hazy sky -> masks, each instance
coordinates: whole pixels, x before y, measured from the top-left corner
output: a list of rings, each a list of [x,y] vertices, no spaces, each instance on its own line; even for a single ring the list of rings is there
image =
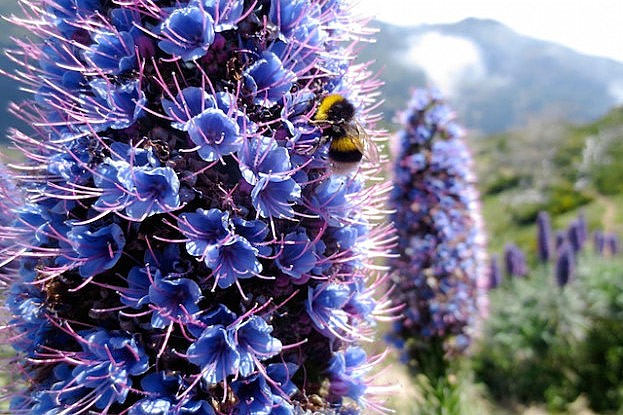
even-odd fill
[[[426,0],[352,0],[359,3],[356,7],[386,22],[404,25],[415,25],[423,23],[451,23],[470,17],[490,18],[500,21],[520,33],[537,38],[554,41],[584,53],[601,56],[607,56],[623,62],[623,0]]]

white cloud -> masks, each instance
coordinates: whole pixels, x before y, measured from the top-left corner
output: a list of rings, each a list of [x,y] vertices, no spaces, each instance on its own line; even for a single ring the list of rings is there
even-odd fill
[[[445,35],[435,32],[430,32],[423,35],[415,36],[411,39],[411,45],[403,61],[407,66],[416,65],[424,69],[432,84],[437,87],[447,96],[452,97],[461,83],[467,80],[471,81],[481,79],[486,75],[486,68],[479,49],[473,42],[459,37]]]
[[[623,104],[623,81],[617,81],[619,82],[614,82],[609,86],[609,90],[610,94],[615,100],[616,104],[619,105]]]
[[[355,8],[386,22],[402,25],[416,25],[424,23],[452,23],[469,17],[488,18],[502,22],[522,34],[563,44],[584,53],[610,57],[623,62],[623,48],[620,43],[623,38],[623,0],[490,0],[439,0],[435,1],[411,0],[354,0]]]

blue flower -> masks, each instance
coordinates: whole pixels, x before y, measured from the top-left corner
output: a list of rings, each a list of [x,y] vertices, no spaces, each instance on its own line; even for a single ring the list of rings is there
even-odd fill
[[[223,380],[229,375],[237,373],[240,365],[240,355],[233,340],[225,328],[217,325],[206,328],[199,338],[195,342],[191,344],[186,353],[189,361],[200,368],[202,378],[209,384],[214,384]]]
[[[204,10],[210,14],[214,19],[216,32],[220,32],[236,28],[236,23],[241,19],[244,9],[244,0],[203,0]],[[192,0],[198,2],[202,0]]]
[[[257,316],[252,316],[235,327],[236,332],[235,337],[238,343],[238,350],[240,354],[240,372],[242,376],[249,376],[255,369],[255,364],[256,360],[264,360],[274,356],[280,352],[282,348],[281,342],[270,334],[274,329],[261,318]]]
[[[84,389],[91,389],[98,392],[93,404],[99,409],[104,409],[114,402],[124,403],[132,385],[131,376],[136,376],[145,373],[149,366],[148,358],[144,351],[137,343],[135,339],[123,333],[109,332],[102,330],[93,330],[79,333],[84,340],[83,347],[83,354],[84,364],[79,364],[72,370],[71,374],[77,385]],[[85,391],[84,394],[94,393],[91,391]],[[64,396],[62,389],[59,396]],[[91,360],[98,362],[94,365]],[[71,387],[68,393],[72,394]]]
[[[219,249],[219,244],[232,236],[229,221],[229,213],[214,209],[207,210],[199,209],[193,213],[185,213],[181,214],[178,223],[181,232],[189,238],[186,244],[186,249],[188,253],[194,256],[204,258],[212,252]]]
[[[131,174],[133,187],[130,190],[129,196],[126,202],[126,213],[131,219],[139,220],[157,214],[172,211],[179,207],[180,203],[179,194],[179,189],[180,183],[174,170],[168,167],[157,167],[159,168],[148,169],[144,168],[138,169],[132,169]]]
[[[328,283],[319,286],[315,288],[311,287],[308,290],[308,295],[306,305],[306,311],[319,332],[329,336],[337,336],[344,332],[347,327],[348,321],[348,316],[344,309],[350,297],[350,291],[348,287],[338,284]]]
[[[72,245],[73,250],[78,254],[79,272],[82,277],[87,278],[98,274],[113,267],[121,257],[126,240],[122,229],[116,224],[111,224],[92,231],[89,226],[75,226],[68,232],[67,236],[69,241]]]
[[[195,281],[185,278],[176,278],[175,276],[169,275],[162,277],[156,274],[154,281],[149,287],[148,293],[150,302],[154,307],[154,311],[152,315],[152,326],[156,328],[164,328],[172,322],[184,322],[193,314],[199,311],[198,303],[202,297],[201,289]]]
[[[281,253],[275,262],[282,272],[297,280],[301,279],[303,275],[311,271],[316,265],[316,258],[314,245],[306,234],[304,230],[298,230],[298,231],[290,233],[284,238],[284,244]]]
[[[212,271],[216,281],[221,288],[227,288],[233,284],[239,279],[249,278],[261,272],[262,266],[257,257],[259,250],[241,236],[233,234],[232,227],[228,214],[215,209],[207,211],[200,209],[195,213],[188,213],[180,215],[179,229],[189,238],[186,247],[187,253],[201,258]]]
[[[252,95],[255,104],[270,107],[276,104],[292,87],[293,82],[296,81],[296,75],[292,72],[284,68],[280,59],[273,52],[263,52],[262,57],[258,60],[245,71],[245,86]]]
[[[116,129],[117,130],[126,128],[132,125],[145,114],[143,110],[146,100],[144,92],[140,89],[138,81],[133,82],[116,86],[110,84],[108,80],[97,79],[90,82],[91,87],[95,98],[92,102],[92,107],[88,109],[87,115],[91,118],[90,122],[97,125],[97,131],[102,131],[108,128]]]
[[[152,1],[42,0],[41,7],[28,8],[20,24],[32,33],[33,41],[18,41],[15,56],[25,70],[14,73],[33,94],[32,101],[16,107],[31,127],[27,135],[13,129],[8,136],[25,155],[25,161],[15,161],[5,168],[15,184],[0,183],[0,222],[5,237],[0,242],[0,280],[8,285],[5,295],[17,365],[28,381],[11,405],[13,412],[44,414],[212,415],[236,413],[290,415],[306,410],[306,396],[318,396],[318,406],[332,413],[360,412],[370,400],[352,391],[338,397],[340,381],[329,370],[331,356],[372,337],[375,320],[389,303],[377,304],[374,297],[389,275],[370,275],[372,260],[385,256],[392,240],[390,227],[370,220],[389,188],[388,182],[366,185],[368,173],[336,179],[330,172],[323,130],[312,119],[326,94],[347,95],[359,109],[357,119],[370,135],[377,135],[370,114],[375,79],[366,80],[361,66],[352,66],[354,39],[366,31],[351,20],[340,1],[294,0],[202,0]],[[360,370],[347,367],[341,377],[356,377]],[[454,217],[439,215],[446,230]]]
[[[367,385],[363,376],[366,372],[367,356],[365,351],[360,347],[350,347],[343,351],[336,352],[330,360],[329,372],[331,381],[330,388],[330,394],[341,397],[346,396],[358,402],[363,396],[367,388]]]
[[[213,270],[213,275],[217,283],[220,288],[227,288],[234,284],[239,279],[246,279],[258,275],[262,270],[262,266],[257,257],[259,251],[255,248],[245,239],[236,235],[235,237],[224,243],[217,249],[209,251],[205,258],[205,262],[208,267]]]
[[[249,378],[236,381],[232,384],[232,388],[240,400],[236,406],[236,413],[252,415],[270,415],[272,412],[273,397],[270,389],[265,379],[260,375],[254,375]]]
[[[191,140],[197,147],[199,156],[206,161],[213,161],[240,150],[242,143],[242,138],[238,124],[219,109],[209,108],[191,119],[188,123],[188,132]]]
[[[188,87],[179,92],[174,100],[162,99],[162,106],[166,114],[173,119],[172,126],[185,132],[188,128],[188,121],[200,114],[207,109],[216,107],[216,103],[213,97],[202,88],[196,87]]]
[[[176,9],[169,15],[160,28],[160,35],[162,39],[158,43],[159,48],[165,52],[176,57],[180,56],[183,61],[191,61],[199,58],[205,55],[208,49],[214,40],[215,35],[213,17],[202,8],[195,6],[187,6],[187,7]]]
[[[300,200],[301,194],[301,188],[299,184],[292,179],[282,180],[272,180],[267,177],[262,177],[254,187],[251,195],[253,207],[255,208],[261,217],[268,218],[292,218],[295,214],[293,207],[296,201]]]
[[[102,32],[95,35],[93,39],[96,42],[84,53],[85,57],[92,66],[112,75],[117,75],[126,72],[135,68],[137,63],[134,47],[134,41],[132,35],[127,32]]]

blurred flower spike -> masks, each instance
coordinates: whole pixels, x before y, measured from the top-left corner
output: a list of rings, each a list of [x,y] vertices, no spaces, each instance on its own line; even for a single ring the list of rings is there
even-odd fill
[[[352,65],[353,42],[372,34],[349,14],[350,5],[343,1],[297,0],[248,1],[238,0],[22,0],[23,16],[9,19],[29,31],[37,41],[18,40],[8,56],[22,67],[11,76],[33,93],[32,99],[11,107],[14,114],[31,125],[29,131],[12,130],[10,139],[25,159],[1,168],[3,180],[0,188],[1,268],[9,317],[5,329],[17,354],[14,364],[27,381],[11,400],[11,413],[140,415],[171,414],[354,414],[381,408],[370,370],[382,359],[364,352],[361,343],[374,340],[376,320],[393,317],[392,304],[381,291],[389,274],[373,262],[386,256],[396,242],[391,225],[381,223],[389,183],[366,184],[381,168],[366,160],[351,174],[333,175],[327,157],[328,141],[314,116],[323,97],[338,93],[354,104],[356,122],[374,139],[384,135],[373,127],[378,119],[372,93],[379,85],[364,64]]]
[[[399,234],[399,254],[390,261],[396,288],[393,299],[396,304],[405,303],[404,319],[396,323],[391,339],[403,350],[405,359],[416,362],[434,348],[444,354],[457,354],[463,352],[470,344],[481,315],[486,312],[486,290],[489,284],[484,232],[470,154],[462,138],[462,128],[454,121],[454,112],[445,104],[436,90],[417,89],[402,117],[403,127],[396,137],[398,149],[395,157],[394,172],[395,188],[391,194],[390,205],[395,211],[392,218]]]

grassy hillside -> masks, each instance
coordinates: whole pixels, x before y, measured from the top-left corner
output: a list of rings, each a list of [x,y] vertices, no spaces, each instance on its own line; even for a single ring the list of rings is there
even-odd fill
[[[470,143],[474,151],[482,196],[483,209],[492,251],[498,251],[507,241],[516,241],[529,251],[535,248],[534,223],[539,210],[548,211],[554,219],[554,227],[560,227],[581,211],[585,213],[590,228],[623,233],[623,108],[615,108],[600,120],[584,125],[541,123],[535,122],[518,131],[484,137],[471,137]]]

